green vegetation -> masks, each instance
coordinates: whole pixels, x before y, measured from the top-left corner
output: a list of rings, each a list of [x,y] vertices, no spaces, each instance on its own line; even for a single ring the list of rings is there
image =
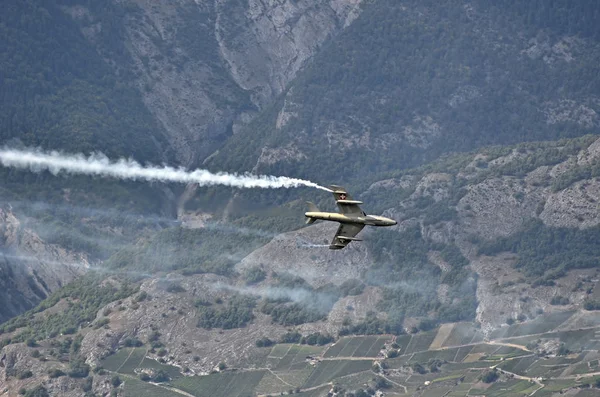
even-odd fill
[[[202,306],[198,307],[199,320],[197,326],[204,328],[219,328],[226,329],[239,328],[243,327],[254,318],[252,311],[256,304],[255,298],[241,295],[234,295],[229,299],[227,303],[219,306]]]
[[[181,394],[167,389],[163,387],[153,385],[139,380],[133,379],[128,379],[124,382],[123,391],[125,397],[137,397],[141,396],[150,397],[181,397]]]
[[[434,311],[438,314],[434,317],[421,322],[421,330],[427,330],[435,326],[437,322],[453,322],[474,319],[477,304],[475,295],[477,275],[466,268],[468,262],[462,255],[456,246],[429,243],[424,239],[418,226],[414,226],[401,233],[388,233],[378,230],[374,231],[376,238],[370,239],[369,243],[374,256],[375,263],[367,274],[367,282],[383,286],[383,298],[378,307],[387,312],[389,317],[385,324],[379,324],[375,319],[368,325],[361,327],[355,326],[348,331],[352,333],[390,333],[401,334],[403,330],[401,324],[405,316],[425,316]],[[430,250],[437,250],[445,261],[452,266],[450,272],[442,274],[439,267],[430,262],[427,255]],[[443,304],[439,301],[436,290],[439,283],[449,284],[449,304]]]
[[[326,318],[328,313],[339,298],[348,295],[361,293],[364,288],[364,284],[357,280],[349,280],[341,285],[327,284],[315,289],[303,279],[286,273],[273,273],[273,282],[271,297],[264,299],[258,308],[262,313],[270,315],[274,323],[285,325],[299,325],[304,323],[318,321]]]
[[[279,353],[280,359],[272,361],[271,364],[276,372],[280,374],[290,371],[301,371],[305,372],[306,368],[313,369],[306,362],[307,356],[318,356],[323,351],[324,347],[306,345],[288,344],[284,344],[282,345],[277,345],[271,352],[270,357],[276,357]],[[280,347],[280,350],[275,348]]]
[[[8,0],[0,19],[0,35],[3,39],[0,60],[4,73],[0,83],[0,140],[13,146],[41,147],[75,153],[90,153],[100,151],[113,158],[134,156],[139,162],[169,160],[169,155],[161,152],[166,143],[161,129],[145,106],[139,93],[132,83],[131,66],[126,54],[123,24],[126,12],[130,15],[137,13],[136,8],[119,5],[87,4],[92,20],[85,18],[80,21],[87,26],[80,26],[62,7],[73,3],[67,0],[29,1]],[[50,202],[62,201],[65,187],[71,191],[71,199],[75,202],[84,200],[91,206],[97,201],[117,207],[135,208],[159,213],[162,197],[158,190],[145,184],[97,180],[92,183],[85,177],[56,178],[47,172],[38,174],[1,169],[0,174],[5,189],[29,199]],[[94,38],[96,49],[82,33],[83,28],[88,28],[97,23],[103,26]],[[104,60],[108,55],[121,66],[117,71]]]
[[[598,262],[598,252],[600,252],[600,227],[593,227],[581,230],[570,228],[557,228],[545,226],[540,220],[530,220],[521,231],[508,237],[502,238],[482,244],[479,249],[479,254],[492,255],[505,251],[513,252],[519,256],[518,262],[514,265],[528,275],[535,276],[545,276],[539,283],[544,284],[564,275],[566,271],[571,269],[595,267]]]
[[[376,336],[366,336],[362,337],[347,337],[341,338],[331,347],[325,352],[324,357],[377,357],[385,342],[389,340],[391,337],[384,336],[380,337]]]
[[[256,347],[270,347],[274,345],[276,343],[267,337],[264,337],[259,339],[255,342]]]
[[[11,332],[17,329],[21,329],[19,333],[12,338],[12,342],[22,342],[32,338],[38,340],[55,337],[60,334],[71,334],[76,333],[79,327],[92,321],[100,308],[111,302],[125,298],[137,292],[137,287],[125,281],[120,285],[114,286],[109,283],[102,284],[102,279],[90,274],[77,280],[57,291],[35,308],[28,312],[7,322],[0,327],[0,333]],[[67,300],[69,306],[65,310],[46,316],[35,318],[34,314],[52,307],[63,299]]]
[[[370,371],[372,364],[372,360],[360,360],[356,361],[340,360],[333,361],[324,361],[319,363],[315,368],[313,372],[306,381],[303,387],[306,388],[314,387],[328,382],[340,377],[364,371]]]
[[[251,395],[251,392],[256,386],[264,375],[266,371],[249,371],[245,372],[229,373],[227,372],[205,376],[183,377],[173,381],[173,386],[199,397],[243,397]]]
[[[39,385],[34,388],[30,390],[28,390],[24,393],[22,394],[26,397],[50,397],[50,395],[47,390],[46,388],[41,385]]]
[[[146,348],[138,348],[134,349],[130,348],[123,348],[116,353],[105,358],[101,361],[101,366],[109,371],[118,372],[125,374],[135,374],[134,369],[138,367],[145,357],[146,352]]]
[[[137,246],[131,246],[123,249],[111,257],[106,263],[109,268],[118,269],[137,270],[146,272],[169,271],[181,269],[185,275],[208,272],[224,275],[230,274],[238,256],[244,256],[268,241],[266,237],[259,235],[246,235],[243,229],[232,227],[213,225],[215,226],[199,229],[190,229],[175,227],[162,230],[153,236],[151,240]]]
[[[249,284],[249,285],[258,283],[262,281],[266,278],[266,272],[260,268],[258,267],[254,267],[252,268],[251,268],[246,272],[244,276],[247,284]]]
[[[151,369],[155,371],[152,377],[148,377],[147,381],[153,379],[159,383],[159,379],[163,379],[167,378],[171,379],[175,379],[181,376],[180,368],[164,364],[152,359],[146,358],[146,348],[123,348],[117,352],[103,359],[101,363],[102,368],[114,372],[133,376],[137,376],[136,369]]]
[[[424,4],[415,0],[401,3],[385,0],[366,5],[360,17],[315,55],[310,65],[300,73],[286,97],[287,103],[293,103],[296,116],[280,129],[273,127],[284,100],[278,101],[258,117],[246,129],[229,140],[223,153],[212,161],[218,166],[234,169],[251,169],[264,146],[283,146],[292,142],[309,157],[309,161],[276,163],[260,171],[355,183],[376,173],[408,168],[428,161],[448,152],[470,150],[482,146],[579,136],[589,132],[587,128],[571,120],[548,125],[542,109],[565,97],[584,98],[593,96],[600,88],[594,77],[599,54],[594,50],[568,64],[559,58],[554,62],[545,63],[543,55],[528,57],[521,52],[528,49],[527,39],[538,40],[538,46],[552,46],[565,35],[593,37],[591,46],[595,46],[597,35],[593,27],[598,14],[592,1],[572,2],[565,0],[527,2],[479,0],[470,8],[469,15],[455,2],[439,4]],[[340,150],[343,144],[322,142],[325,128],[351,149]],[[303,139],[297,139],[298,131],[303,131]],[[444,133],[434,132],[437,125]],[[364,147],[357,142],[369,141]],[[379,139],[386,143],[376,146]],[[588,86],[583,81],[595,81]]]
[[[493,370],[489,370],[483,373],[481,377],[481,380],[485,383],[492,383],[496,381],[499,377],[499,372],[495,369]]]

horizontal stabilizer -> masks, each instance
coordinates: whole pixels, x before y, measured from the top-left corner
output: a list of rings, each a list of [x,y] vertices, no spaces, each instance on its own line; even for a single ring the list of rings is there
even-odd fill
[[[314,218],[307,217],[305,224],[309,224],[308,225],[315,223],[314,222],[318,219]]]
[[[344,245],[332,244],[329,246],[329,249],[336,250],[342,249],[346,246]]]

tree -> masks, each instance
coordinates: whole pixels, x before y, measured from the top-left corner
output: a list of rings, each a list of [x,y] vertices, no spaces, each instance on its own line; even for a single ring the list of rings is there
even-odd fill
[[[42,385],[38,385],[38,386],[31,390],[25,392],[24,396],[27,397],[50,397],[50,396],[47,390]]]
[[[111,379],[111,384],[114,386],[112,387],[117,387],[122,383],[120,377],[118,375],[114,375]]]
[[[56,368],[55,368],[48,370],[48,374],[50,378],[56,378],[67,375],[61,370]]]
[[[487,370],[481,377],[481,380],[485,383],[492,383],[496,381],[499,377],[498,371],[495,369],[491,370]]]
[[[69,377],[76,378],[84,378],[88,376],[90,369],[89,365],[85,363],[85,361],[81,358],[77,358],[79,359],[72,360],[70,364],[70,369],[69,374],[68,372]]]

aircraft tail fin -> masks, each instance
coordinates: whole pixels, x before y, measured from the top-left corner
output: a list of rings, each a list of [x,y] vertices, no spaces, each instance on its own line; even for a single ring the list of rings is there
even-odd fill
[[[308,211],[311,212],[320,212],[320,211],[317,206],[313,203],[311,202],[307,202],[308,206]],[[315,218],[307,217],[306,222],[306,224],[310,224],[314,223],[317,219]]]

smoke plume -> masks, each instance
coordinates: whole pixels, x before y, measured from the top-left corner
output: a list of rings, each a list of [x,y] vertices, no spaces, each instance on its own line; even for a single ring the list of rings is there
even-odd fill
[[[196,183],[202,186],[221,185],[242,188],[288,188],[306,186],[328,191],[331,190],[310,181],[295,178],[264,175],[240,174],[233,174],[221,172],[213,173],[207,170],[199,169],[189,171],[182,168],[147,166],[143,166],[131,159],[121,159],[113,162],[101,153],[92,154],[88,158],[81,154],[73,155],[66,155],[55,151],[49,152],[44,152],[40,150],[21,150],[5,148],[0,150],[0,162],[3,166],[30,170],[36,172],[47,170],[56,175],[62,172],[77,174],[92,175],[122,179],[186,183]]]

